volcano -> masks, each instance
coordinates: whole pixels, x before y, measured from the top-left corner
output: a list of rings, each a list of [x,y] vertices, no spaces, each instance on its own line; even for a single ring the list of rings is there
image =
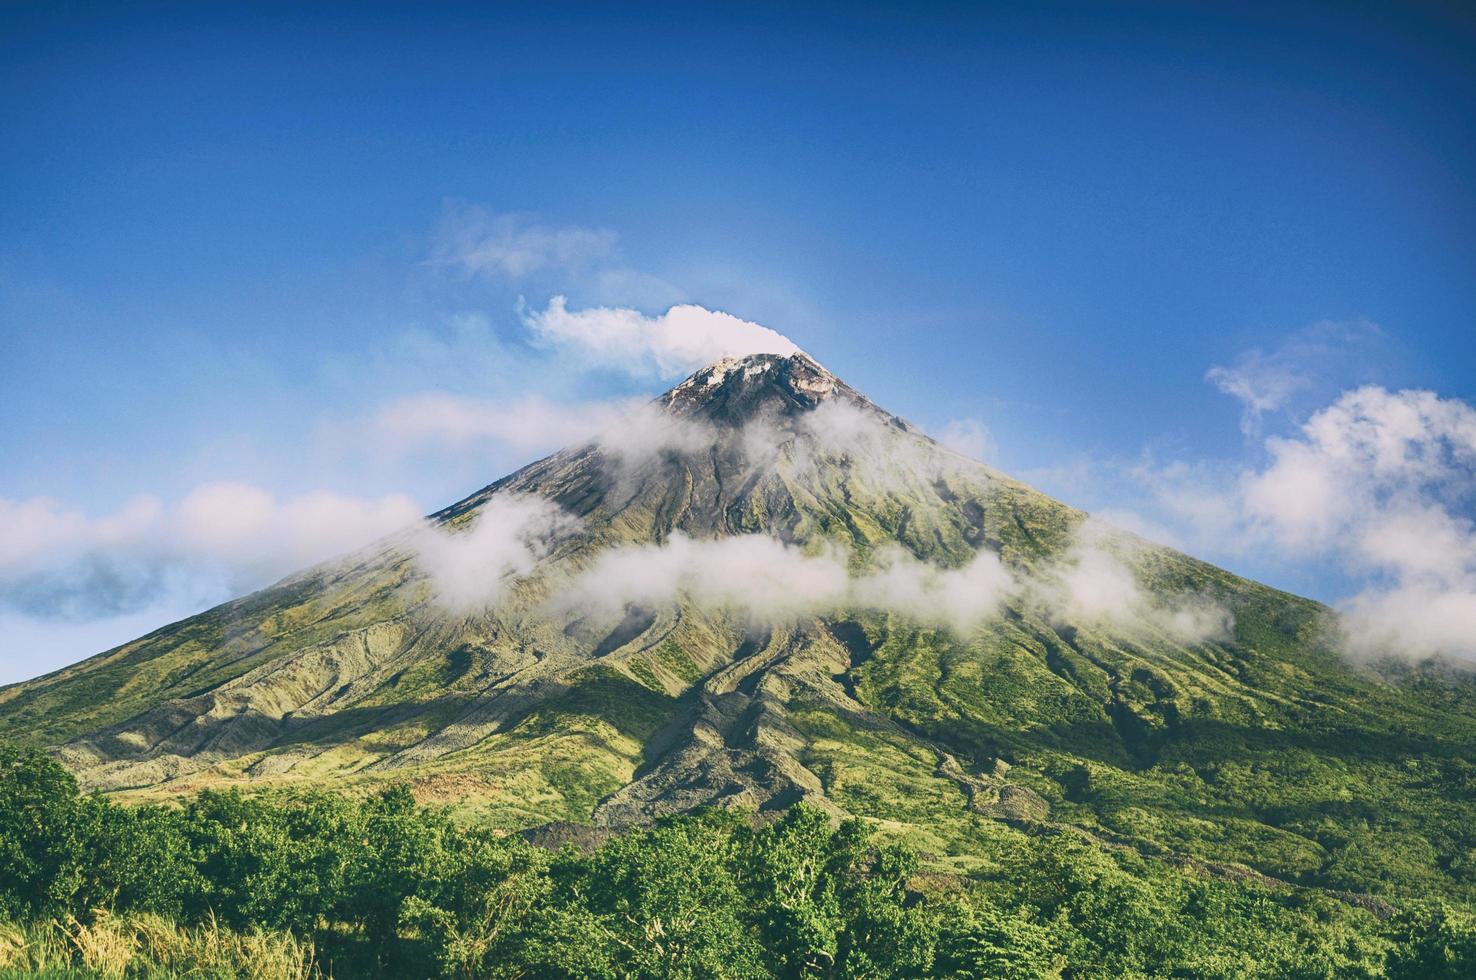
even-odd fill
[[[1113,529],[978,462],[954,454],[801,354],[733,357],[704,368],[598,439],[556,453],[483,488],[405,532],[42,678],[0,689],[0,737],[47,746],[87,787],[143,800],[225,786],[361,791],[407,781],[416,796],[513,830],[563,822],[619,827],[706,805],[778,810],[802,800],[918,835],[935,850],[957,852],[992,822],[1069,828],[1156,854],[1176,854],[1189,839],[1198,853],[1298,881],[1327,872],[1350,839],[1329,831],[1318,807],[1378,797],[1376,819],[1417,826],[1423,813],[1455,807],[1459,780],[1428,778],[1471,754],[1476,714],[1466,682],[1351,665],[1331,646],[1328,609]]]

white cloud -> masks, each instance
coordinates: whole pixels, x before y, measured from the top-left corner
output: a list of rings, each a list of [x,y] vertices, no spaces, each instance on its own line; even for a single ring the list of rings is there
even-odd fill
[[[601,555],[588,571],[579,576],[561,601],[581,610],[588,608],[608,616],[623,610],[627,604],[651,608],[667,605],[684,596],[701,607],[734,609],[762,621],[789,619],[820,607],[834,607],[845,599],[848,577],[844,562],[836,553],[809,554],[765,535],[746,535],[701,542],[679,534],[660,545],[620,546]]]
[[[75,560],[88,551],[133,547],[161,522],[163,507],[157,497],[139,496],[130,501],[115,514],[100,518],[91,518],[77,510],[67,508],[55,500],[37,497],[19,501],[0,499],[0,584],[16,581],[31,572],[49,570]]]
[[[734,612],[754,624],[789,622],[799,617],[865,609],[897,614],[923,624],[945,626],[964,634],[998,613],[1003,601],[1024,594],[1046,617],[1059,622],[1108,627],[1120,631],[1154,630],[1186,643],[1225,638],[1234,622],[1229,611],[1203,596],[1152,597],[1143,590],[1128,565],[1109,550],[1104,533],[1082,538],[1069,554],[1037,577],[1024,579],[1007,570],[992,551],[982,551],[963,568],[943,568],[917,560],[897,547],[883,552],[863,571],[850,571],[847,552],[838,548],[810,552],[761,534],[698,541],[678,534],[661,545],[621,546],[604,553],[558,595],[558,608],[614,618],[629,606],[655,609],[684,599],[701,608]],[[1118,539],[1112,546],[1130,549],[1130,543]]]
[[[1130,618],[1134,609],[1142,600],[1141,593],[1130,570],[1114,556],[1098,548],[1080,546],[1063,564],[1061,575],[1065,601],[1061,605],[1061,611],[1067,618],[1089,621]]]
[[[1243,491],[1247,516],[1273,530],[1282,540],[1294,546],[1327,546],[1349,541],[1349,530],[1364,534],[1372,524],[1409,511],[1469,503],[1476,490],[1476,410],[1456,399],[1442,399],[1428,390],[1391,392],[1376,385],[1345,392],[1336,402],[1313,415],[1295,437],[1268,439],[1271,465],[1244,478]]]
[[[405,495],[397,494],[366,500],[326,491],[316,491],[280,500],[263,489],[244,483],[213,483],[196,488],[181,501],[174,514],[171,529],[176,550],[183,555],[226,566],[260,578],[281,575],[347,551],[405,527],[418,518],[421,509]]]
[[[541,222],[533,215],[521,213],[496,214],[477,206],[449,204],[434,235],[431,263],[453,269],[470,276],[482,276],[518,280],[547,269],[578,270],[612,256],[618,237],[613,231],[576,226],[556,226]]]
[[[1456,580],[1440,583],[1407,582],[1392,588],[1370,588],[1340,604],[1345,620],[1343,643],[1352,653],[1369,656],[1393,654],[1416,658],[1442,655],[1467,661],[1476,659],[1476,580],[1468,574]]]
[[[1373,584],[1341,605],[1346,614],[1348,644],[1362,653],[1390,652],[1419,657],[1441,654],[1476,660],[1476,633],[1469,628],[1476,616],[1467,611],[1476,592],[1476,530],[1469,515],[1476,500],[1476,409],[1458,399],[1444,399],[1428,391],[1390,391],[1374,385],[1346,392],[1335,403],[1312,416],[1296,438],[1269,440],[1272,461],[1266,469],[1247,476],[1244,483],[1247,516],[1287,548],[1316,548],[1338,554],[1352,572],[1374,575]]]
[[[1476,536],[1470,519],[1453,515],[1442,507],[1410,501],[1372,515],[1352,539],[1358,558],[1373,568],[1390,570],[1403,580],[1434,581],[1456,581],[1476,566]]]
[[[878,568],[858,577],[851,586],[852,603],[862,607],[895,612],[921,622],[946,624],[963,634],[996,613],[1003,602],[1017,591],[1019,583],[993,552],[981,550],[968,565],[955,569],[944,569],[918,561],[899,549],[894,549],[880,556]]]
[[[693,305],[675,305],[659,316],[649,316],[630,308],[594,307],[571,311],[564,296],[555,296],[542,311],[526,311],[523,322],[541,342],[583,354],[604,366],[668,376],[689,372],[725,357],[762,353],[790,355],[801,351],[793,342],[776,331],[729,314]]]
[[[760,533],[700,541],[677,534],[661,545],[623,546],[604,553],[562,593],[557,603],[564,609],[591,610],[610,618],[629,606],[656,608],[684,599],[702,608],[735,612],[755,624],[792,621],[800,616],[829,614],[851,608],[894,612],[922,622],[967,630],[996,613],[1001,602],[1016,586],[993,552],[983,552],[969,565],[960,569],[944,569],[922,563],[898,549],[880,556],[874,568],[852,575],[845,552],[837,548],[809,552]]]
[[[468,528],[426,524],[414,531],[407,542],[418,568],[430,579],[435,599],[447,609],[458,614],[474,613],[495,605],[512,579],[528,575],[559,540],[579,527],[576,519],[542,497],[503,494],[495,496],[479,509]]]
[[[1136,467],[1133,475],[1168,519],[1196,549],[1288,564],[1292,569],[1325,563],[1353,583],[1352,594],[1335,604],[1343,613],[1344,647],[1359,655],[1396,654],[1417,658],[1441,655],[1476,661],[1476,633],[1470,629],[1470,603],[1476,588],[1476,409],[1463,401],[1420,390],[1393,391],[1373,385],[1348,390],[1309,417],[1293,434],[1265,439],[1267,458],[1264,465],[1243,467],[1180,464]]]
[[[417,521],[421,510],[405,495],[393,495],[367,500],[322,491],[281,499],[251,484],[215,483],[198,486],[172,507],[151,496],[137,497],[109,516],[93,517],[45,499],[0,500],[0,606],[33,614],[85,619],[132,611],[183,593],[218,594],[217,586],[232,593],[261,586],[273,579],[367,543]]]

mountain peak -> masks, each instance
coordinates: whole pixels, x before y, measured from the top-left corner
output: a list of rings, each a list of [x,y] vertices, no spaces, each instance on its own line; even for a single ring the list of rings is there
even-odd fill
[[[658,403],[674,416],[700,415],[718,424],[741,424],[760,414],[776,413],[788,415],[814,408],[824,401],[838,397],[875,409],[871,402],[803,352],[788,355],[762,353],[721,359],[699,370],[658,399]]]

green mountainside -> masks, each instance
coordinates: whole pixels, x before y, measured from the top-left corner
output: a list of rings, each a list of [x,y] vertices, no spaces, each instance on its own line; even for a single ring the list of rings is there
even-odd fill
[[[449,804],[466,823],[516,830],[563,822],[616,828],[714,804],[775,811],[804,800],[916,844],[938,869],[981,874],[1010,839],[1060,832],[1211,875],[1319,890],[1375,909],[1404,897],[1476,898],[1476,685],[1438,669],[1356,667],[1327,641],[1327,609],[1095,524],[1086,515],[938,445],[802,356],[757,355],[708,367],[663,396],[631,431],[546,457],[431,517],[444,534],[468,534],[503,501],[541,498],[572,521],[546,537],[536,566],[487,584],[490,605],[452,611],[421,559],[415,530],[36,680],[0,689],[0,739],[48,748],[88,787],[143,800],[232,786],[283,792],[331,787],[359,796],[404,781],[420,802]],[[954,571],[993,553],[1015,583],[988,615],[962,625],[916,613],[901,594],[769,617],[690,595],[603,611],[567,601],[613,551],[737,539],[748,534],[776,539],[811,559],[833,554],[857,577],[906,561]],[[1134,608],[1087,611],[1051,598],[1083,563],[1083,542],[1130,573]]]

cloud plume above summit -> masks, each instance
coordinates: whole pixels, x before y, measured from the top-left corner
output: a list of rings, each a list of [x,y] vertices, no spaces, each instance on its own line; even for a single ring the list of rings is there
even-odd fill
[[[595,307],[571,311],[564,296],[554,296],[544,309],[525,312],[524,322],[537,340],[599,362],[601,366],[666,376],[687,373],[725,357],[764,353],[787,355],[801,352],[799,347],[778,331],[732,315],[693,304],[677,305],[654,317],[629,308]]]

